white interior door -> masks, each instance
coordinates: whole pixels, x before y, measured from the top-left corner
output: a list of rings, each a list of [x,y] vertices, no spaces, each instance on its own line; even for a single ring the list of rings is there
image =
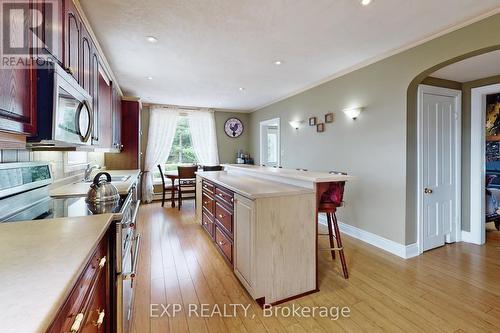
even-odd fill
[[[276,167],[280,166],[280,129],[279,118],[275,118],[277,119],[273,119],[261,122],[260,127],[260,165],[272,166]]]
[[[459,220],[459,170],[460,166],[459,151],[460,140],[459,133],[459,110],[457,110],[457,92],[450,94],[448,89],[441,91],[441,88],[432,88],[422,92],[421,99],[420,129],[421,165],[421,183],[422,199],[421,216],[422,230],[421,234],[423,251],[429,250],[443,245],[447,242],[452,242],[456,240],[456,231]]]

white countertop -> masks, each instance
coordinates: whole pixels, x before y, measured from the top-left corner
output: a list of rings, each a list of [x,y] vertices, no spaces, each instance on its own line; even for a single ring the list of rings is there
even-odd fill
[[[315,193],[312,189],[287,184],[239,174],[235,176],[224,171],[212,171],[210,172],[196,172],[199,176],[222,186],[232,191],[250,199],[254,199],[268,197],[272,197],[293,195],[309,193]]]
[[[53,219],[49,220],[5,223],[0,223],[0,268],[2,285],[0,289],[0,326],[2,332],[11,333],[22,333],[45,332],[73,287],[89,259],[92,250],[105,233],[113,219],[113,213],[86,217]]]
[[[53,197],[81,196],[86,196],[91,184],[92,183],[86,182],[74,182],[50,190],[49,195]],[[120,195],[126,195],[137,181],[137,179],[140,173],[140,170],[104,170],[104,172],[108,172],[112,176],[131,176],[125,181],[115,181],[111,183],[117,188]],[[96,170],[98,171],[93,172],[91,178],[92,179],[100,170]]]
[[[223,166],[229,171],[233,170],[248,173],[254,173],[263,175],[280,177],[309,182],[314,183],[344,181],[352,180],[354,177],[347,175],[341,175],[329,174],[328,172],[306,171],[301,171],[293,169],[289,169],[269,167],[241,164],[224,164]]]

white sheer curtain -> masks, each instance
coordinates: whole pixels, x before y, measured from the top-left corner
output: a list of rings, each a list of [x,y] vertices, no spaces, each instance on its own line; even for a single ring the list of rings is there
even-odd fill
[[[192,111],[188,112],[188,118],[193,148],[194,150],[199,164],[204,165],[211,166],[219,164],[219,159],[217,143],[215,120],[214,111],[207,109],[202,109],[200,110]]]
[[[164,164],[170,153],[176,129],[179,112],[176,108],[167,108],[159,106],[151,106],[150,115],[147,146],[145,160],[145,164],[144,168],[145,172],[143,180],[142,195],[143,201],[150,203],[153,199],[153,176],[152,172],[156,169],[158,164]]]

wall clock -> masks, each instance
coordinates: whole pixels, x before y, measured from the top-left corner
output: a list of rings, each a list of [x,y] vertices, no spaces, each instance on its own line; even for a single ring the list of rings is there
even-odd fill
[[[229,118],[225,123],[224,128],[227,135],[232,138],[236,138],[240,136],[243,132],[244,129],[243,124],[238,118]]]

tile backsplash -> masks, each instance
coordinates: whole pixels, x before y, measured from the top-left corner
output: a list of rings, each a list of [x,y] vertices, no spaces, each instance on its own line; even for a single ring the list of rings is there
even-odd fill
[[[76,175],[83,172],[81,170],[73,171],[65,171],[65,156],[67,152],[52,151],[40,152],[33,152],[26,150],[0,150],[0,163],[13,163],[18,162],[41,161],[45,161],[50,162],[51,167],[54,180],[57,180]],[[87,159],[89,163],[104,166],[104,153],[97,153],[89,152],[87,155]]]
[[[24,162],[27,162],[32,160],[31,153],[32,155],[32,153],[26,150],[0,150],[0,163]]]

